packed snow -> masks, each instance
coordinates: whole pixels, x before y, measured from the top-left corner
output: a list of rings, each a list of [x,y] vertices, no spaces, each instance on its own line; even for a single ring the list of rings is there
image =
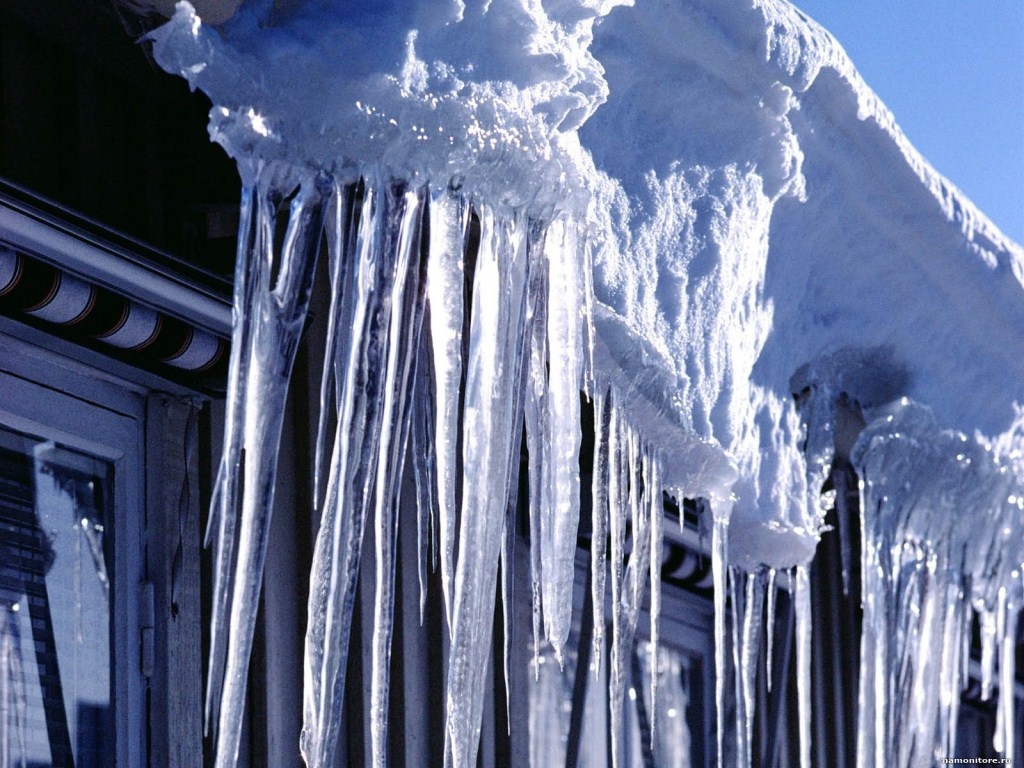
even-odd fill
[[[963,676],[957,663],[913,666],[920,651],[956,648],[973,609],[986,627],[985,679],[1012,680],[1012,632],[1021,600],[1024,392],[1024,254],[918,155],[830,34],[783,0],[654,0],[636,6],[605,0],[545,2],[430,0],[335,10],[331,3],[252,0],[218,29],[205,26],[186,2],[151,38],[156,61],[211,96],[210,134],[237,160],[244,185],[225,457],[214,512],[217,565],[208,717],[218,730],[218,766],[234,765],[273,484],[281,412],[322,228],[328,233],[332,304],[315,473],[322,518],[311,581],[303,752],[310,766],[333,765],[362,527],[376,525],[377,591],[373,653],[373,760],[384,765],[397,494],[407,445],[434,447],[414,452],[421,532],[435,513],[446,611],[452,634],[448,687],[448,736],[454,766],[475,765],[495,591],[524,418],[528,446],[535,630],[560,658],[569,634],[579,500],[579,391],[593,398],[600,427],[595,454],[593,530],[610,536],[612,738],[621,733],[625,658],[648,583],[656,606],[661,493],[701,499],[712,534],[719,711],[722,715],[731,647],[739,706],[735,753],[749,765],[754,666],[762,634],[771,638],[777,572],[787,571],[795,598],[802,766],[809,766],[810,632],[808,567],[823,527],[822,484],[855,438],[837,427],[840,400],[868,423],[851,454],[861,480],[865,624],[861,656],[886,648],[885,663],[862,663],[860,768],[900,754],[899,765],[917,765],[921,740],[947,745]],[[938,586],[925,578],[912,598],[894,592],[893,552],[912,573],[933,573],[937,561],[960,563]],[[471,291],[463,292],[470,216],[480,224]],[[594,545],[594,605],[603,607],[605,540]],[[1012,750],[1012,697],[1003,697],[999,749]],[[896,664],[912,666],[912,691],[887,688]],[[982,521],[966,543],[957,515],[965,508]],[[279,217],[289,232],[278,251],[272,234]],[[627,521],[634,541],[628,570],[623,563]],[[604,626],[597,612],[594,643],[600,652]]]

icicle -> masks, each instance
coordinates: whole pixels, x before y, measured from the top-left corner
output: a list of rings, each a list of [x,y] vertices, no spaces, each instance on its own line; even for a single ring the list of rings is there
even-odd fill
[[[997,632],[995,611],[984,609],[979,612],[980,632],[982,652],[981,657],[981,700],[986,701],[991,697],[995,670],[996,654],[996,642]]]
[[[592,598],[594,615],[593,626],[593,667],[595,678],[600,676],[602,650],[605,638],[605,621],[604,604],[606,588],[606,553],[608,530],[609,484],[609,445],[611,396],[606,391],[594,394],[595,434],[592,492],[591,576]]]
[[[248,663],[254,631],[275,486],[277,452],[284,415],[288,383],[308,305],[323,220],[326,187],[322,178],[305,178],[291,203],[287,228],[279,255],[274,253],[274,223],[282,181],[269,171],[262,176],[253,258],[242,257],[253,271],[238,289],[246,294],[252,280],[251,304],[245,304],[235,323],[252,328],[243,335],[248,348],[232,349],[232,356],[247,363],[244,397],[245,407],[242,420],[232,425],[232,437],[242,461],[241,470],[226,473],[233,479],[231,493],[222,493],[221,522],[233,518],[239,508],[237,554],[232,563],[233,547],[225,534],[218,538],[216,613],[220,621],[211,654],[209,716],[218,720],[216,766],[234,766],[237,756],[243,716]],[[230,417],[238,419],[237,406]]]
[[[409,427],[410,387],[418,346],[423,307],[419,263],[420,248],[419,235],[423,196],[421,192],[409,191],[401,195],[401,201],[388,201],[395,213],[387,231],[389,240],[397,236],[397,244],[387,243],[387,250],[395,249],[393,272],[390,278],[389,323],[386,337],[380,340],[384,377],[382,383],[384,388],[375,494],[376,595],[374,605],[372,644],[372,672],[370,698],[371,751],[372,763],[379,768],[386,766],[391,642],[393,629],[394,585],[398,518],[397,514]]]
[[[961,635],[962,635],[961,623],[967,611],[959,609],[962,593],[958,586],[950,584],[946,588],[942,601],[944,613],[941,626],[941,649],[939,659],[940,668],[938,688],[939,702],[939,717],[938,736],[934,753],[936,757],[955,754],[955,739],[960,690],[961,653],[962,649]]]
[[[997,736],[1001,734],[1001,739],[995,745],[996,750],[1011,760],[1016,756],[1015,731],[1016,724],[1015,705],[1016,665],[1016,642],[1018,618],[1017,610],[1011,606],[1008,609],[1000,642],[1001,649],[1000,668],[1000,676],[999,717],[1002,728],[997,727]]]
[[[515,544],[519,505],[519,481],[523,443],[523,426],[527,397],[526,393],[529,376],[528,356],[530,351],[531,325],[529,294],[532,277],[538,268],[534,256],[538,247],[544,241],[544,230],[540,222],[530,222],[526,236],[526,259],[524,288],[520,293],[518,304],[511,309],[521,320],[519,339],[509,367],[513,390],[510,408],[511,415],[506,470],[507,482],[506,514],[503,528],[501,556],[503,628],[503,652],[507,724],[511,736],[511,650],[514,633],[513,620],[514,581],[513,577]],[[539,632],[539,620],[533,628]]]
[[[500,558],[503,638],[503,669],[505,696],[507,733],[511,737],[511,670],[510,665],[513,631],[511,624],[512,619],[513,583],[511,576],[514,560],[514,549],[515,533],[509,528],[514,525],[514,507],[511,507],[503,528]]]
[[[713,518],[712,535],[712,567],[715,611],[714,624],[715,668],[715,693],[717,724],[717,767],[724,768],[724,743],[726,700],[726,677],[727,673],[726,654],[726,629],[728,525],[728,516],[715,511],[704,503],[705,513],[710,512]]]
[[[580,306],[581,290],[579,247],[574,227],[564,218],[558,218],[549,226],[545,242],[546,261],[549,269],[547,312],[548,391],[547,468],[550,485],[544,519],[552,526],[550,533],[544,531],[544,540],[549,545],[544,557],[543,592],[545,630],[558,658],[562,658],[572,622],[572,596],[579,517],[580,394],[582,374],[583,331]]]
[[[526,313],[527,347],[527,378],[525,386],[524,403],[528,459],[531,583],[535,673],[536,675],[543,625],[543,594],[545,554],[544,538],[546,526],[542,522],[547,501],[547,455],[549,444],[545,437],[544,428],[548,420],[546,359],[547,353],[547,337],[545,330],[547,321],[548,273],[546,261],[547,255],[543,248],[531,249]]]
[[[513,399],[523,323],[523,296],[526,286],[526,243],[523,222],[498,223],[489,209],[479,210],[481,225],[480,246],[473,286],[470,339],[463,417],[463,498],[449,666],[447,702],[448,726],[454,768],[473,766],[476,760],[495,596],[494,584],[508,497],[509,448],[512,443],[511,431],[519,428],[508,405]]]
[[[767,605],[766,610],[766,626],[765,630],[766,640],[766,675],[767,691],[771,694],[772,684],[773,656],[773,644],[775,628],[776,589],[775,585],[776,571],[773,567],[768,572],[766,588]]]
[[[383,230],[389,219],[385,196],[369,183],[364,190],[355,254],[344,281],[354,292],[350,302],[333,295],[331,312],[342,312],[344,327],[351,328],[345,354],[338,359],[341,382],[336,431],[326,491],[326,498],[312,564],[304,665],[304,723],[300,747],[309,768],[324,768],[335,765],[352,612],[357,585],[364,528],[374,485],[384,387],[379,381],[384,371],[377,341],[385,335],[388,316],[383,305],[390,292],[385,281],[389,273],[382,254]]]
[[[214,545],[213,587],[210,632],[210,653],[205,710],[205,727],[208,734],[215,734],[223,684],[223,673],[228,647],[228,631],[229,593],[235,558],[237,500],[240,486],[243,454],[243,431],[247,405],[246,392],[252,354],[251,342],[254,320],[251,310],[256,283],[260,246],[257,242],[258,191],[248,186],[242,189],[238,242],[234,278],[232,343],[229,365],[223,453],[213,493],[206,540],[207,546]]]
[[[327,441],[327,430],[331,414],[332,390],[336,382],[336,372],[341,336],[345,329],[340,327],[339,319],[344,271],[344,257],[347,247],[351,213],[351,201],[347,190],[336,185],[330,205],[325,229],[328,242],[328,267],[332,308],[329,312],[319,398],[320,403],[313,469],[314,487],[314,503],[319,509],[323,488],[323,472]]]
[[[659,641],[661,600],[661,572],[663,541],[662,527],[664,510],[662,501],[661,468],[659,459],[652,454],[649,461],[649,469],[647,490],[650,503],[650,645],[651,652],[650,699],[651,749],[653,754],[656,745],[658,702]]]
[[[415,374],[415,394],[412,405],[412,456],[417,502],[417,568],[419,584],[420,625],[424,624],[427,605],[428,587],[428,572],[436,566],[436,506],[435,490],[437,486],[433,430],[434,418],[434,405],[431,375],[431,365],[426,345],[421,344]]]
[[[589,399],[597,386],[595,368],[595,334],[594,319],[595,315],[594,304],[594,264],[593,253],[594,247],[592,242],[588,237],[582,245],[583,264],[582,269],[584,308],[586,351],[583,382],[586,395]]]
[[[806,566],[796,566],[795,571],[794,604],[796,620],[796,649],[797,671],[798,708],[800,743],[800,768],[811,768],[811,678],[810,674],[811,648],[811,631],[810,585]]]
[[[1008,623],[1008,591],[1017,578],[1012,570],[1020,551],[1010,548],[1020,537],[1017,481],[982,447],[962,435],[938,429],[928,412],[904,400],[864,430],[851,456],[861,480],[863,629],[861,659],[859,768],[880,768],[895,756],[897,765],[931,764],[938,757],[954,753],[960,689],[967,683],[971,625],[970,604],[977,612],[982,638],[981,696],[990,697]]]
[[[768,569],[760,569],[756,572],[746,574],[745,593],[743,608],[742,629],[741,666],[736,670],[742,681],[744,742],[746,749],[743,765],[752,766],[753,727],[756,699],[755,685],[759,658],[763,608]]]
[[[862,478],[860,485],[860,510],[862,538],[861,555],[862,632],[860,650],[858,706],[859,716],[857,735],[857,768],[883,767],[886,715],[884,707],[887,700],[884,657],[878,657],[888,649],[877,647],[877,641],[883,630],[885,606],[879,604],[885,597],[882,587],[882,576],[879,572],[881,554],[876,543],[875,520],[867,505],[874,502],[871,486]]]
[[[620,587],[621,622],[617,643],[613,643],[613,671],[617,671],[619,690],[614,695],[620,706],[621,717],[622,688],[629,677],[629,670],[633,667],[634,639],[642,604],[644,589],[650,574],[651,540],[650,520],[651,504],[649,499],[653,489],[649,452],[644,449],[632,428],[626,425],[625,458],[618,469],[626,475],[617,491],[627,491],[629,497],[621,500],[618,512],[612,512],[613,522],[617,514],[621,519],[620,525],[624,525],[625,509],[628,505],[634,517],[632,532],[633,547],[625,577],[630,587],[623,592]],[[634,674],[630,697],[644,695],[635,691],[642,681]],[[621,758],[613,741],[613,763]],[[625,479],[629,481],[628,490]]]
[[[609,432],[609,521],[611,533],[610,542],[612,616],[611,671],[609,685],[609,703],[613,767],[619,766],[623,729],[623,702],[625,691],[626,670],[623,661],[623,647],[626,620],[623,595],[625,531],[627,508],[628,482],[624,425],[613,393],[611,405]]]
[[[734,729],[734,750],[733,763],[739,768],[748,768],[746,757],[748,753],[748,746],[746,740],[746,708],[747,700],[744,694],[743,657],[743,618],[745,614],[746,593],[744,589],[745,573],[737,567],[729,567],[728,574],[731,644],[734,673],[733,677],[735,716]]]
[[[626,427],[626,462],[629,492],[628,503],[630,514],[632,545],[630,560],[630,566],[627,571],[630,593],[627,599],[630,604],[637,603],[647,576],[646,572],[640,573],[636,565],[641,549],[641,529],[644,525],[643,520],[645,516],[640,489],[643,481],[642,455],[638,437],[633,427]]]
[[[850,513],[848,501],[849,490],[848,486],[849,478],[845,469],[841,467],[834,471],[832,476],[835,490],[835,509],[838,525],[843,593],[844,597],[849,597],[850,553]]]
[[[469,211],[465,203],[445,188],[432,193],[429,208],[429,255],[427,267],[428,300],[430,307],[430,329],[436,398],[435,428],[438,506],[442,585],[448,624],[452,625],[454,562],[454,546],[458,505],[456,480],[460,391],[463,371],[464,271],[463,254]]]

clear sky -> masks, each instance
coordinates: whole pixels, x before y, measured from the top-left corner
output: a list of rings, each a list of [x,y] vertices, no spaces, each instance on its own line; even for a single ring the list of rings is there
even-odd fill
[[[1024,245],[1024,0],[793,0],[797,6],[832,32],[846,50],[863,77],[888,106],[910,140],[937,170],[963,190],[1007,235]]]

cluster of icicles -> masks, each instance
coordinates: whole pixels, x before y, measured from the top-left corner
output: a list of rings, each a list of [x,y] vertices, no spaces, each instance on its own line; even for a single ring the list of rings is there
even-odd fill
[[[502,215],[450,186],[435,188],[382,179],[347,180],[266,164],[243,191],[224,457],[210,519],[216,557],[207,720],[217,739],[217,765],[226,768],[236,762],[288,380],[306,316],[321,237],[326,232],[330,301],[314,478],[321,519],[311,575],[305,655],[302,752],[310,768],[334,765],[341,722],[348,644],[366,526],[374,528],[376,573],[371,664],[371,752],[374,765],[387,765],[388,695],[397,533],[403,469],[412,465],[416,492],[417,520],[422,614],[430,563],[438,563],[451,642],[448,662],[446,751],[455,768],[476,765],[499,566],[507,578],[524,423],[528,464],[534,640],[545,639],[560,659],[570,635],[579,504],[580,390],[592,400],[595,413],[591,569],[595,660],[605,645],[605,593],[611,581],[610,695],[612,754],[618,762],[629,655],[648,586],[653,648],[658,642],[663,495],[661,459],[593,368],[590,269],[586,240],[565,215],[541,222],[519,214]],[[947,474],[950,489],[891,491],[935,476],[935,467],[909,461],[920,446],[883,430],[866,429],[854,461],[862,482],[864,624],[861,668],[859,768],[926,765],[952,751],[959,691],[966,683],[971,603],[982,617],[986,693],[999,655],[1003,691],[1012,690],[1015,623],[1019,576],[1011,557],[996,561],[1009,524],[1021,540],[1019,512],[978,499],[980,510],[990,510],[989,561],[964,563],[969,526],[950,514],[948,495],[968,486],[1005,498],[1015,481],[1004,471],[995,478]],[[712,523],[719,766],[723,761],[730,634],[735,688],[734,765],[751,766],[756,673],[764,635],[771,656],[776,588],[775,572],[728,570],[728,508],[705,511]],[[801,767],[810,767],[810,588],[806,566],[788,571],[795,617]],[[999,748],[1012,755],[1013,694],[1001,696]],[[650,711],[656,711],[658,675],[651,675]],[[930,459],[944,462],[948,446],[938,446]]]
[[[973,613],[977,616],[982,646],[980,678],[982,699],[990,699],[997,676],[1000,690],[994,739],[994,749],[1012,760],[1015,756],[1015,660],[1018,616],[1024,594],[1021,559],[1024,552],[1024,503],[1020,482],[1011,467],[962,434],[940,430],[926,409],[903,400],[864,429],[851,457],[861,481],[862,581],[863,623],[860,666],[858,768],[930,765],[955,754],[957,717],[961,691],[969,684]]]
[[[456,189],[416,187],[386,179],[339,184],[321,173],[296,180],[292,171],[267,165],[243,195],[235,292],[235,317],[224,455],[211,517],[216,559],[207,718],[217,737],[217,766],[234,766],[239,743],[246,679],[274,491],[276,454],[290,373],[308,307],[321,231],[326,232],[331,292],[314,483],[321,516],[311,576],[305,660],[303,754],[309,766],[335,765],[351,622],[365,526],[374,526],[376,587],[372,645],[371,748],[374,765],[386,765],[388,685],[399,496],[407,455],[415,472],[422,610],[430,550],[436,545],[451,638],[447,698],[447,741],[453,766],[476,765],[499,562],[507,575],[511,510],[515,509],[523,423],[529,457],[530,531],[535,630],[561,655],[569,637],[579,514],[580,390],[590,391],[599,420],[593,504],[595,648],[603,644],[606,561],[611,561],[613,721],[619,723],[627,657],[649,580],[653,616],[657,616],[660,559],[662,498],[658,455],[627,422],[612,393],[594,386],[590,362],[587,253],[571,222],[562,217],[543,224],[521,216],[499,217],[483,203],[472,205],[478,226],[471,235],[469,202]],[[632,550],[627,571],[627,521],[631,521]]]

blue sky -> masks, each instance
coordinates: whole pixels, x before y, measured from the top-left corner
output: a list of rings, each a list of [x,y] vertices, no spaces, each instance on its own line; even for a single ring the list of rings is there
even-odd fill
[[[847,51],[864,78],[890,108],[907,136],[931,163],[961,189],[1008,235],[1024,245],[1024,0],[793,0],[801,9],[831,31]]]

